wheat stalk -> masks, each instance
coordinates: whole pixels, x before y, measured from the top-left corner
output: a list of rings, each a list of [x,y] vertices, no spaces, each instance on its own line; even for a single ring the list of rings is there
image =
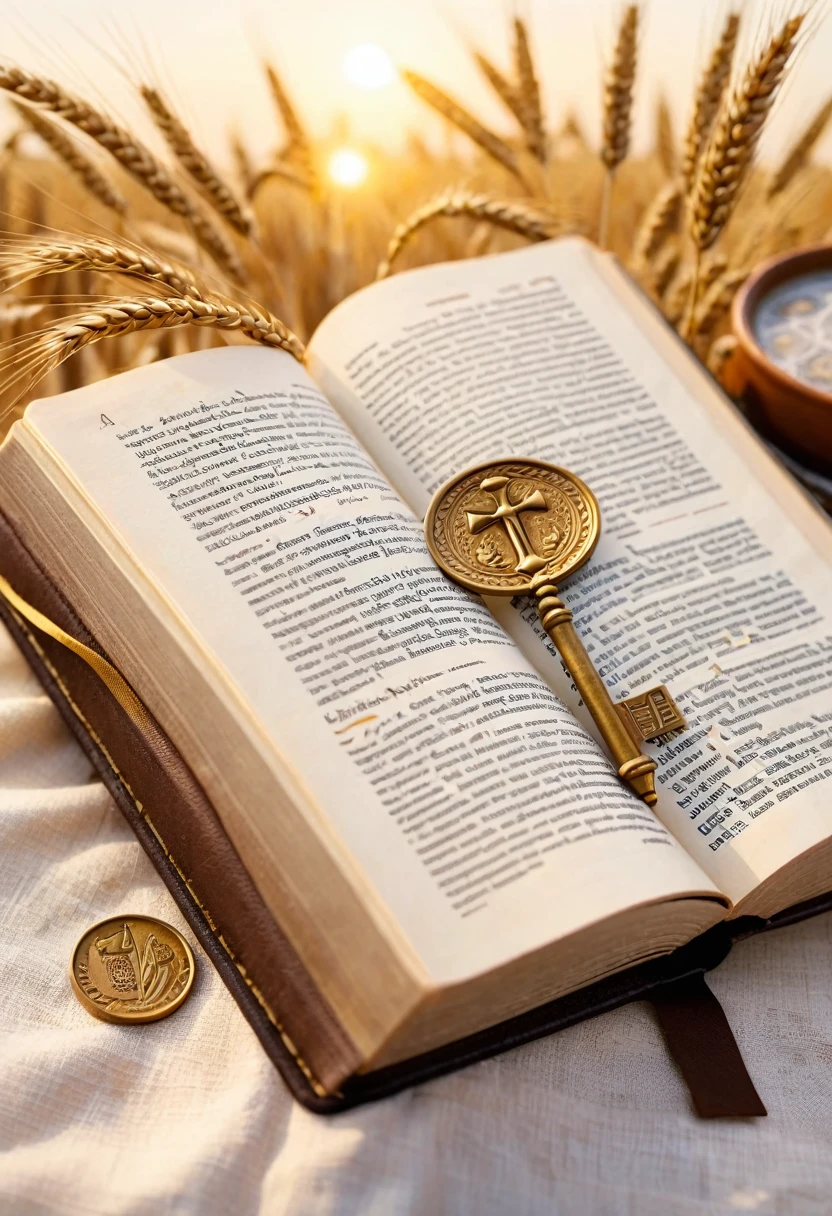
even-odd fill
[[[681,263],[681,251],[677,240],[666,245],[658,254],[652,267],[652,280],[650,284],[653,293],[657,300],[661,300],[678,271]]]
[[[656,154],[666,177],[673,178],[676,172],[676,156],[672,117],[667,98],[661,93],[656,106],[655,145]]]
[[[579,117],[574,110],[568,110],[564,118],[559,134],[559,140],[572,142],[579,147],[582,152],[588,150],[589,145]]]
[[[404,69],[401,74],[408,84],[420,98],[464,133],[495,160],[515,176],[523,180],[517,157],[513,149],[503,140],[483,125],[469,112],[448,95],[417,73]]]
[[[289,146],[308,146],[309,139],[276,69],[271,64],[266,63],[265,68],[268,81],[271,92],[284,126]]]
[[[421,207],[395,229],[387,248],[385,259],[379,264],[376,275],[377,281],[390,275],[393,263],[414,234],[435,218],[465,216],[509,230],[534,241],[542,241],[554,236],[560,226],[551,218],[525,204],[510,200],[493,199],[487,196],[449,190]]]
[[[524,120],[523,104],[517,90],[505,76],[480,52],[474,52],[475,61],[488,82],[496,94],[518,121],[522,128]]]
[[[265,68],[271,93],[286,133],[287,145],[282,158],[290,156],[297,160],[304,176],[308,178],[313,187],[317,184],[311,143],[306,131],[275,68],[267,62]]]
[[[523,127],[529,152],[542,164],[546,164],[547,154],[547,144],[543,116],[540,86],[536,75],[527,28],[524,21],[519,17],[514,18],[514,58],[517,83],[517,97],[521,113],[521,123]]]
[[[806,164],[812,151],[826,128],[832,115],[832,96],[824,104],[794,144],[790,151],[772,177],[767,190],[767,199],[771,199],[786,189]]]
[[[300,169],[285,163],[273,163],[257,173],[250,179],[247,190],[249,200],[253,201],[260,189],[266,182],[275,178],[285,181],[306,191],[311,191],[314,185],[313,181]]]
[[[222,236],[199,211],[154,155],[129,132],[79,98],[71,94],[54,82],[21,69],[0,64],[0,88],[17,98],[41,109],[49,111],[81,130],[109,152],[128,173],[170,211],[188,222],[197,240],[222,268],[236,278],[242,277],[242,270],[234,252]]]
[[[682,212],[683,196],[682,184],[678,179],[668,183],[659,191],[653,203],[648,209],[637,233],[634,252],[636,267],[646,267],[663,246],[669,237],[678,230]]]
[[[94,310],[63,319],[31,336],[24,358],[18,350],[6,357],[6,365],[11,367],[11,374],[2,386],[7,389],[12,383],[22,383],[19,395],[31,390],[38,381],[82,349],[101,340],[140,331],[174,328],[189,325],[239,331],[258,343],[286,351],[302,362],[304,354],[303,343],[276,318],[257,306],[244,306],[222,296],[208,301],[184,297],[126,297],[102,303]]]
[[[698,295],[698,277],[701,254],[714,244],[731,215],[750,166],[766,120],[782,81],[804,19],[805,14],[788,19],[764,49],[748,66],[742,80],[722,104],[708,144],[701,157],[691,200],[691,234],[694,242],[696,259],[686,325],[683,332],[688,337],[694,324]]]
[[[693,337],[699,339],[707,338],[728,310],[737,291],[749,276],[748,269],[735,269],[724,273],[715,278],[705,293],[695,312],[693,323]]]
[[[740,26],[740,15],[732,11],[727,17],[719,40],[713,50],[698,85],[695,95],[694,105],[684,141],[682,171],[688,193],[693,189],[701,151],[710,133],[729,79]]]
[[[693,266],[685,265],[679,267],[677,274],[669,283],[663,295],[663,310],[668,320],[673,326],[679,326],[685,314],[685,310],[690,298],[693,275]]]
[[[699,278],[700,291],[705,292],[728,271],[729,261],[728,257],[723,254],[716,252],[702,259]]]
[[[625,9],[619,28],[613,55],[605,74],[603,106],[603,130],[601,158],[606,168],[599,229],[599,243],[602,248],[607,247],[615,172],[627,155],[630,143],[633,93],[637,62],[637,43],[639,12],[638,5],[632,4]]]
[[[212,294],[209,289],[200,288],[188,270],[172,264],[147,250],[128,244],[94,236],[67,235],[56,239],[27,238],[0,242],[0,290],[4,291],[22,284],[42,275],[80,271],[138,278],[167,288],[172,294],[199,299]]]
[[[139,90],[156,124],[174,155],[211,205],[241,236],[248,237],[252,231],[252,218],[242,208],[231,189],[197,146],[187,128],[173,112],[158,89],[142,85]]]
[[[32,107],[13,102],[14,108],[22,118],[41,139],[82,183],[92,196],[105,206],[122,215],[127,211],[127,201],[93,163],[65,133],[60,126]]]
[[[249,153],[241,133],[236,128],[231,130],[230,139],[230,149],[236,172],[237,177],[247,195],[249,185],[255,173]]]

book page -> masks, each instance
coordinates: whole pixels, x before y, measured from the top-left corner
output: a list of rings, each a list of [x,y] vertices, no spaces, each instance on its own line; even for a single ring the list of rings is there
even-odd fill
[[[198,639],[205,655],[277,750],[300,773],[320,816],[336,834],[344,865],[374,890],[437,983],[466,977],[632,905],[663,897],[716,890],[664,828],[620,787],[594,740],[580,727],[479,600],[445,581],[428,556],[420,525],[297,362],[280,352],[230,347],[184,356],[30,407],[26,418],[174,613]]]
[[[832,534],[790,481],[763,453],[707,376],[610,259],[574,238],[472,261],[426,268],[374,285],[346,301],[323,322],[310,347],[313,375],[417,514],[423,514],[436,487],[470,464],[497,457],[538,457],[570,469],[586,481],[600,500],[604,532],[593,559],[562,591],[588,649],[616,699],[665,682],[691,724],[670,746],[646,745],[658,760],[659,818],[735,902],[787,861],[832,834],[832,629]],[[592,728],[528,600],[490,600],[490,608],[547,680]]]

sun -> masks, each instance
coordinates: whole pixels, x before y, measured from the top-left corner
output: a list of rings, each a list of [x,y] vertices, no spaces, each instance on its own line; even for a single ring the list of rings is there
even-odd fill
[[[386,51],[379,44],[365,43],[353,47],[344,57],[342,68],[345,77],[353,84],[363,89],[374,90],[383,88],[391,84],[395,77],[395,69]]]
[[[364,182],[367,176],[369,168],[368,162],[365,156],[357,150],[347,147],[343,147],[335,150],[329,158],[328,167],[328,174],[331,180],[342,187],[351,188],[356,188]]]

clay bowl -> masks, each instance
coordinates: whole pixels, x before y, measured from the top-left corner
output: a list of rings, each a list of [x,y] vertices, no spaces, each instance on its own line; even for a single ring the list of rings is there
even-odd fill
[[[736,358],[738,376],[745,385],[751,420],[778,445],[821,472],[832,473],[832,377],[828,392],[800,377],[793,365],[788,371],[763,349],[759,330],[760,312],[769,300],[768,313],[772,311],[775,301],[769,299],[775,291],[777,300],[789,281],[799,279],[809,297],[816,277],[824,273],[830,276],[821,295],[829,295],[829,329],[824,331],[832,365],[832,245],[812,247],[770,260],[756,270],[734,299],[731,322],[738,342]],[[801,301],[796,300],[781,307],[799,309]],[[788,344],[792,339],[779,334],[775,339]],[[819,354],[819,348],[808,354]]]

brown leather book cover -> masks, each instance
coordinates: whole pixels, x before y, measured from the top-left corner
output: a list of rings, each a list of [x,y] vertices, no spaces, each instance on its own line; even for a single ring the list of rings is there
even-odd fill
[[[699,1115],[765,1115],[720,1007],[704,982],[704,974],[723,960],[735,939],[832,908],[831,894],[764,921],[749,918],[718,925],[672,954],[634,967],[441,1048],[388,1067],[358,1075],[359,1053],[311,980],[295,950],[266,907],[197,780],[157,723],[144,733],[138,729],[92,669],[64,645],[26,623],[0,595],[0,616],[105,784],[176,901],[191,930],[221,976],[294,1096],[315,1113],[332,1113],[397,1092],[635,1000],[652,999],[669,1046],[689,1086]],[[72,636],[107,657],[54,583],[28,553],[9,522],[0,513],[0,573],[21,597]]]

